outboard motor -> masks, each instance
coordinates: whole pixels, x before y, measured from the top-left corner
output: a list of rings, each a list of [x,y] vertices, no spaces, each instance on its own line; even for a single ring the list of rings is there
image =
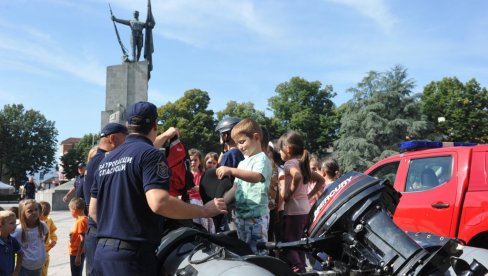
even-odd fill
[[[444,237],[437,239],[435,245],[430,251],[426,250],[393,223],[392,217],[401,196],[387,181],[377,179],[367,175],[355,172],[351,172],[341,177],[329,187],[327,192],[316,202],[310,213],[310,224],[308,228],[308,234],[310,238],[316,238],[327,237],[329,242],[325,243],[319,248],[314,248],[314,254],[324,250],[334,260],[338,270],[345,271],[349,274],[362,275],[392,275],[425,275],[447,271],[450,266],[450,257],[462,253],[457,249],[459,244],[454,240]]]

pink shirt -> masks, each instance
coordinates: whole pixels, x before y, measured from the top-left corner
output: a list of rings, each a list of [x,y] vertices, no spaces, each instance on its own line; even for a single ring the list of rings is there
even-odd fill
[[[301,181],[296,188],[293,194],[285,204],[284,208],[285,212],[285,215],[301,215],[308,214],[310,210],[310,204],[308,198],[308,186],[303,184]],[[299,163],[299,159],[291,159],[286,161],[284,165],[285,175],[285,186],[288,191],[290,186],[291,185],[292,177],[290,173],[290,168],[294,167],[300,170]]]
[[[200,195],[199,191],[195,191],[192,189],[188,189],[187,192],[190,198],[191,199],[202,200]],[[194,181],[195,187],[199,186],[201,178],[203,174],[203,172],[199,172],[195,173],[192,172],[194,179]]]

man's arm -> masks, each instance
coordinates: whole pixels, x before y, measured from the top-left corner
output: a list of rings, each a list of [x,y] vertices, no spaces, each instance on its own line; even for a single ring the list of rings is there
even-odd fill
[[[63,198],[63,202],[67,203],[69,197],[71,197],[71,195],[75,192],[76,188],[74,185],[66,194]]]
[[[225,192],[224,197],[224,201],[227,205],[228,204],[234,200],[235,196],[235,192],[237,188],[236,184],[234,184],[231,189],[230,189],[226,192]]]
[[[97,209],[97,199],[93,197],[90,198],[89,209],[89,217],[92,218],[95,223],[97,223],[96,211]]]
[[[166,141],[176,136],[178,137],[180,136],[179,131],[177,128],[171,127],[163,133],[159,135],[156,137],[154,142],[153,143],[154,147],[158,149],[163,147],[162,146],[166,143]]]
[[[150,189],[145,194],[149,206],[154,213],[173,219],[184,219],[201,218],[203,217],[208,218],[227,213],[226,208],[226,204],[222,198],[218,199],[216,198],[212,201],[207,202],[204,206],[193,205],[186,203],[181,200],[170,195],[166,190],[160,189]],[[90,201],[90,210],[92,205],[92,201]]]
[[[119,23],[130,26],[130,21],[128,20],[119,19],[114,16],[111,16],[111,19],[116,22]]]

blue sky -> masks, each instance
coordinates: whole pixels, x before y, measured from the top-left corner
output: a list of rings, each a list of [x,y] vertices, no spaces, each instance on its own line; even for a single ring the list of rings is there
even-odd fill
[[[410,77],[416,81],[415,92],[420,92],[427,83],[454,75],[464,82],[474,77],[484,87],[488,86],[488,16],[488,2],[483,0],[436,1],[414,0],[409,1],[353,0],[153,0],[153,13],[156,19],[155,38],[154,68],[149,85],[149,100],[159,106],[181,97],[186,90],[197,88],[207,91],[211,98],[210,109],[221,111],[228,101],[253,102],[257,109],[264,110],[277,85],[295,76],[332,85],[337,95],[333,100],[339,106],[352,96],[344,91],[355,86],[369,70],[386,71],[398,63],[407,68]],[[107,1],[89,0],[0,0],[0,109],[6,104],[21,103],[28,109],[38,110],[49,120],[54,121],[59,133],[58,141],[100,131],[100,113],[104,109],[106,66],[120,64],[121,53],[110,17]],[[131,19],[133,10],[140,10],[142,20],[146,18],[146,0],[110,0],[113,11],[118,18]],[[130,34],[128,26],[118,25],[124,44],[130,49]]]

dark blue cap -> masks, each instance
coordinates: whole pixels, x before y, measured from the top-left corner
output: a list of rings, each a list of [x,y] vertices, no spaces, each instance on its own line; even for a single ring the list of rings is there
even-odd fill
[[[127,110],[127,120],[128,124],[133,125],[137,125],[141,126],[143,125],[152,124],[156,122],[158,116],[157,111],[157,107],[153,104],[149,102],[140,101],[130,106]]]
[[[78,164],[78,168],[85,167],[86,167],[85,163],[81,162],[79,163]]]
[[[101,130],[100,134],[100,137],[106,137],[111,134],[117,133],[121,133],[128,134],[128,129],[124,126],[120,124],[116,123],[109,123]]]

